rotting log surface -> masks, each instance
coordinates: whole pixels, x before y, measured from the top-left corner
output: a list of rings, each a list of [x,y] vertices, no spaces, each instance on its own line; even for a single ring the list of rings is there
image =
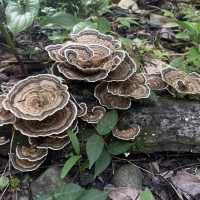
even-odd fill
[[[160,97],[156,103],[144,104],[139,105],[133,103],[132,108],[128,111],[124,111],[122,119],[122,123],[124,122],[127,124],[132,125],[137,124],[141,126],[141,131],[134,142],[135,146],[134,151],[151,152],[173,151],[182,152],[189,152],[200,153],[200,117],[199,119],[200,111],[200,101],[177,99],[170,97]]]

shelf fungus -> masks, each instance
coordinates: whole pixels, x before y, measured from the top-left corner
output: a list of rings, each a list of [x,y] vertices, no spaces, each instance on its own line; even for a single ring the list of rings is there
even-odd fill
[[[0,136],[0,146],[10,143],[10,139],[5,137],[6,136]]]
[[[46,157],[48,153],[48,149],[41,149],[37,148],[34,146],[29,146],[17,145],[16,148],[16,155],[18,159],[22,160],[26,160],[32,162],[39,161]]]
[[[183,94],[200,94],[200,76],[199,74],[194,72],[189,74],[187,74],[184,72],[178,69],[170,67],[169,67],[162,69],[162,77],[165,82],[170,86],[175,89],[178,93]]]
[[[142,73],[133,75],[128,79],[126,81],[120,82],[110,82],[107,87],[108,88],[108,92],[114,95],[125,97],[128,97],[136,99],[147,98],[149,97],[150,93],[150,89],[148,85],[147,84],[145,77]]]
[[[73,101],[69,100],[66,106],[62,109],[57,111],[57,112],[43,120],[42,121],[32,120],[17,119],[14,125],[14,127],[18,130],[24,135],[31,137],[37,137],[41,136],[41,137],[54,135],[59,134],[63,132],[69,128],[75,120],[77,115],[77,109],[75,104]]]
[[[6,97],[5,95],[0,95],[0,126],[2,126],[6,124],[13,124],[15,121],[15,116],[9,111],[4,108],[2,103]]]
[[[140,131],[140,128],[137,124],[135,127],[121,128],[117,126],[113,128],[115,129],[112,130],[112,135],[117,138],[123,140],[134,140],[137,135],[138,135]]]
[[[64,137],[65,138],[60,138],[46,137],[42,137],[32,138],[30,137],[28,138],[30,145],[36,146],[39,149],[47,149],[56,150],[60,150],[67,146],[70,142],[70,140],[69,139]]]
[[[40,160],[32,161],[31,161],[27,159],[21,159],[16,156],[18,155],[12,154],[10,156],[12,165],[14,168],[20,171],[25,172],[33,171],[39,168],[45,160],[47,158],[45,157]]]
[[[47,74],[40,74],[42,75],[30,76],[25,79],[18,82],[10,91],[3,102],[4,108],[12,112],[17,118],[28,120],[38,120],[40,121],[53,114],[57,111],[63,109],[68,102],[69,98],[68,86],[62,84],[59,78],[55,76]]]
[[[88,105],[87,108],[88,106],[87,113],[85,115],[81,117],[82,120],[87,122],[88,123],[92,123],[96,124],[97,123],[102,119],[106,112],[106,110],[103,106],[95,105]]]
[[[104,106],[109,109],[122,109],[122,110],[130,108],[131,104],[131,102],[130,98],[127,98],[119,96],[114,95],[108,92],[107,85],[109,84],[106,82],[100,82],[96,87],[94,93],[94,95],[98,100],[101,105]]]
[[[120,41],[114,39],[112,36],[103,34],[98,31],[94,29],[91,29],[87,28],[77,33],[71,35],[72,40],[79,43],[88,44],[98,44],[103,45],[111,49],[116,49],[121,48],[121,44]]]
[[[163,81],[161,75],[159,74],[144,74],[147,81],[147,85],[149,86],[151,90],[160,91],[162,91],[168,88],[166,87],[168,86],[166,82]]]
[[[117,80],[122,81],[128,79],[136,70],[136,65],[134,61],[130,57],[127,52],[118,49],[121,47],[120,41],[114,40],[112,36],[102,34],[96,30],[92,29],[88,29],[80,32],[76,34],[72,34],[72,41],[70,41],[61,45],[50,45],[45,48],[49,55],[52,60],[56,61],[59,72],[63,74],[67,79],[77,80],[81,80],[89,82],[95,82],[101,80],[107,79],[107,81],[112,81]]]

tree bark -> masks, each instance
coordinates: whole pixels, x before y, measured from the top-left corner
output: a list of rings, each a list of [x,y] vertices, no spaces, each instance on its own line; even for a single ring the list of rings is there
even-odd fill
[[[189,152],[200,153],[200,121],[199,117],[200,113],[200,102],[197,100],[189,100],[177,99],[170,97],[160,97],[156,103],[151,103],[141,104],[135,103],[129,111],[123,111],[122,123],[125,123],[131,126],[137,124],[141,126],[141,131],[134,141],[134,146],[133,151],[150,152],[174,151],[181,152]]]

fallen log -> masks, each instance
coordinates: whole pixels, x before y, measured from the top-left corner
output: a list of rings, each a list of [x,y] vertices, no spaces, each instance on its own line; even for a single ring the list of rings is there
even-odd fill
[[[137,124],[141,126],[141,131],[134,141],[134,147],[133,151],[138,151],[151,153],[152,152],[174,151],[179,152],[189,152],[200,153],[200,121],[199,117],[200,113],[200,102],[197,100],[176,99],[171,97],[159,97],[158,101],[155,103],[138,104],[134,103],[131,109],[123,112],[122,123],[125,123],[131,126]]]

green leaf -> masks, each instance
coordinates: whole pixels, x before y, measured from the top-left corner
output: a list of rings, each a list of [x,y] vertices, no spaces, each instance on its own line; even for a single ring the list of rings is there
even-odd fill
[[[51,16],[44,17],[41,19],[40,24],[43,26],[51,24],[62,27],[63,28],[67,30],[72,30],[73,26],[77,24],[77,23],[81,21],[80,20],[79,18],[68,13],[62,12],[58,12]]]
[[[89,168],[90,170],[93,165],[97,160],[101,154],[103,150],[104,146],[104,141],[102,137],[98,135],[95,134],[91,136],[87,139],[86,148],[86,150],[89,161]]]
[[[97,23],[95,23],[91,21],[87,20],[89,21],[82,21],[75,25],[73,28],[72,32],[75,33],[76,33],[84,29],[85,28],[93,28],[97,29]]]
[[[190,48],[186,55],[188,61],[190,62],[198,68],[200,68],[200,53],[199,49],[195,48]]]
[[[56,188],[52,191],[49,191],[49,194],[46,195],[42,194],[37,196],[34,200],[67,200],[79,200],[79,197],[83,194],[85,190],[78,185],[77,184],[69,183],[70,184],[65,184]]]
[[[94,175],[95,177],[102,173],[109,165],[110,164],[112,159],[110,153],[109,153],[104,149],[97,161],[96,160],[95,167],[95,173]]]
[[[95,189],[89,189],[91,190],[87,190],[84,194],[83,192],[83,196],[78,200],[106,200],[107,198],[107,194],[106,192]]]
[[[104,116],[99,122],[96,127],[96,129],[100,135],[105,135],[111,132],[115,125],[117,124],[118,120],[118,114],[116,110],[112,110],[112,111],[107,112]]]
[[[118,155],[124,153],[125,153],[129,150],[132,145],[133,144],[129,142],[119,141],[114,141],[116,142],[111,142],[113,143],[109,144],[108,149],[109,152],[114,155]]]
[[[9,183],[9,179],[5,176],[1,176],[0,179],[0,190],[2,190],[7,187]]]
[[[17,33],[22,31],[31,26],[33,22],[35,17],[37,16],[39,8],[40,7],[39,0],[26,0],[24,4],[17,2],[9,0],[7,6],[5,10],[6,18],[8,27],[12,33]]]
[[[111,24],[106,18],[102,17],[95,17],[93,20],[93,22],[97,24],[97,29],[101,32],[105,33],[111,31]]]
[[[69,133],[68,134],[71,142],[74,150],[77,155],[80,155],[80,144],[78,139],[76,135],[73,131],[69,131]]]
[[[61,178],[64,178],[72,168],[77,162],[80,158],[80,156],[75,155],[71,157],[65,162],[65,163],[61,171]]]
[[[155,199],[152,193],[149,189],[150,188],[145,188],[145,190],[141,192],[140,196],[140,200],[155,200]]]

